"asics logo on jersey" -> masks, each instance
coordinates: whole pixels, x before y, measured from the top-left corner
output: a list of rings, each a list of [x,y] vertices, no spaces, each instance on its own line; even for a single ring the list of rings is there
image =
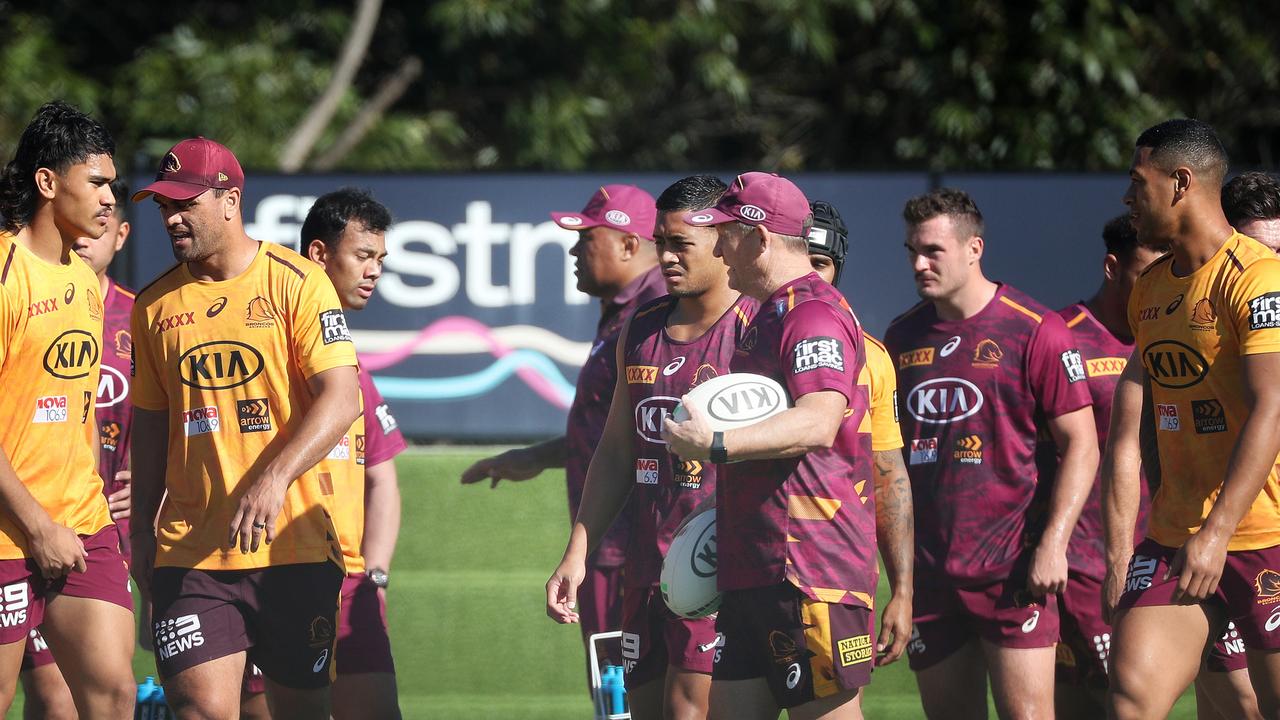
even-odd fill
[[[223,296],[216,299],[214,303],[206,310],[206,316],[209,318],[214,318],[224,309],[228,301],[227,297]]]
[[[176,314],[167,318],[157,319],[155,328],[155,332],[162,333],[175,328],[195,324],[194,311]]]
[[[87,376],[99,358],[98,340],[94,335],[82,330],[67,330],[54,339],[44,354],[43,362],[46,372],[55,377],[63,379],[79,379]]]
[[[50,312],[54,312],[58,310],[58,305],[55,298],[48,298],[50,299],[41,300],[31,303],[28,308],[28,318],[35,317]]]
[[[1280,610],[1278,610],[1270,616],[1266,622],[1264,627],[1267,632],[1272,632],[1278,627],[1280,627]]]
[[[667,396],[655,396],[646,399],[637,404],[635,410],[635,426],[637,434],[648,442],[665,445],[667,444],[660,436],[663,420],[673,412],[675,407],[679,402],[678,398]]]
[[[75,296],[75,285],[69,282],[64,293],[64,303],[69,306],[72,302]]]
[[[686,361],[686,356],[680,356],[665,366],[662,371],[664,376],[670,376],[679,370]]]
[[[1179,389],[1194,386],[1204,379],[1209,369],[1209,364],[1201,354],[1193,348],[1181,342],[1170,340],[1161,340],[1148,345],[1143,352],[1143,357],[1151,379],[1160,386],[1172,389]]]
[[[947,357],[957,349],[962,340],[960,336],[953,336],[941,349],[940,354],[943,358]]]
[[[120,371],[104,363],[100,367],[100,377],[96,395],[96,408],[106,408],[119,404],[128,396],[129,386],[128,378]]]
[[[924,381],[911,390],[907,400],[908,410],[914,418],[921,422],[937,424],[946,424],[970,417],[980,410],[984,401],[983,395],[977,386],[965,379],[950,377],[944,377]]]
[[[1166,308],[1166,315],[1172,314],[1182,303],[1184,299],[1184,295],[1180,293],[1173,300]]]
[[[264,358],[258,350],[247,344],[236,341],[213,341],[198,345],[184,352],[179,359],[179,376],[183,384],[197,389],[222,390],[238,387],[256,378],[264,369]]]
[[[1022,624],[1021,629],[1024,634],[1029,634],[1036,629],[1040,615],[1040,610],[1035,610],[1030,618]]]
[[[329,651],[326,647],[312,666],[313,673],[319,673],[324,669],[329,656]]]

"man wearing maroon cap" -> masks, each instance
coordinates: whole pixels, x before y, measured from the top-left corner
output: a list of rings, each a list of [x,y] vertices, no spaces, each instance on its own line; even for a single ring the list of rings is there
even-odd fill
[[[467,484],[489,479],[494,488],[501,479],[520,481],[530,479],[548,468],[565,467],[571,520],[577,515],[589,463],[603,431],[616,380],[615,349],[624,322],[635,308],[666,293],[652,240],[657,213],[654,198],[639,187],[624,185],[605,185],[594,194],[580,213],[551,212],[551,216],[560,227],[579,232],[579,240],[569,252],[576,258],[577,289],[601,300],[602,313],[588,359],[581,369],[565,435],[534,446],[511,450],[475,463],[462,474],[462,483]],[[594,633],[621,628],[622,567],[629,534],[628,512],[624,510],[587,563],[587,575],[578,592],[580,622],[584,640]]]
[[[334,479],[318,465],[361,414],[355,354],[337,293],[321,267],[286,248],[247,237],[241,215],[243,174],[232,152],[214,141],[197,138],[181,142],[166,154],[156,181],[133,197],[153,195],[179,263],[138,294],[133,311],[135,436],[168,440],[133,444],[133,573],[143,595],[151,599],[156,660],[171,705],[179,717],[235,717],[239,714],[241,681],[247,660],[262,669],[269,704],[276,717],[329,719],[338,600],[345,568],[334,522]]]
[[[687,224],[718,227],[717,253],[727,263],[730,286],[762,303],[740,342],[729,370],[766,375],[786,386],[795,406],[751,427],[713,433],[704,414],[689,402],[690,418],[681,424],[666,418],[662,436],[680,459],[721,463],[716,490],[719,589],[723,592],[710,700],[711,718],[773,718],[785,707],[796,717],[861,718],[859,688],[869,683],[874,654],[872,606],[877,583],[875,505],[868,387],[857,382],[865,364],[864,335],[844,297],[810,268],[807,236],[812,220],[809,203],[797,186],[777,175],[755,172],[739,176],[715,207],[686,214]]]

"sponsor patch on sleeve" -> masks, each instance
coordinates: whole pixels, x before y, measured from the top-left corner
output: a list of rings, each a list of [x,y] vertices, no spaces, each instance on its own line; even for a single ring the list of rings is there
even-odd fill
[[[375,407],[375,415],[381,427],[384,434],[389,434],[398,429],[398,422],[385,402]]]
[[[819,336],[801,340],[793,347],[793,369],[792,374],[796,375],[824,368],[843,373],[845,369],[843,350],[843,343],[839,340],[831,337]]]
[[[1269,292],[1248,300],[1250,324],[1250,330],[1270,329],[1280,328],[1280,292]]]
[[[1074,383],[1086,380],[1085,368],[1080,351],[1073,349],[1065,351],[1061,354],[1060,358],[1065,370],[1068,383]]]
[[[351,342],[352,340],[343,312],[339,309],[324,310],[319,314],[319,318],[322,330],[322,336],[323,344],[328,345],[337,342]]]

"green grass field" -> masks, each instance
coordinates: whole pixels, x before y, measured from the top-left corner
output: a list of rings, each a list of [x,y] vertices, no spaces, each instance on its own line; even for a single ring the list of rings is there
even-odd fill
[[[404,501],[403,524],[389,592],[389,620],[398,673],[401,704],[406,718],[518,718],[525,720],[591,718],[591,707],[585,690],[583,654],[577,628],[556,625],[545,616],[543,584],[561,557],[568,528],[563,473],[553,471],[526,483],[504,483],[492,491],[485,485],[462,487],[457,480],[463,468],[480,456],[472,450],[406,452],[397,462]],[[922,718],[914,681],[904,661],[876,671],[863,701],[867,718]],[[134,664],[137,677],[155,673],[150,654],[138,652]],[[1194,718],[1194,700],[1184,697],[1170,717]],[[21,718],[20,696],[7,717]]]

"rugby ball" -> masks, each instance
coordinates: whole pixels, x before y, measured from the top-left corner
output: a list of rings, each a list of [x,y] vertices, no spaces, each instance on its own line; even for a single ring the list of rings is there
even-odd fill
[[[716,612],[722,600],[717,584],[716,510],[712,508],[699,513],[685,524],[672,540],[664,560],[660,576],[660,588],[664,601],[673,613],[684,618],[701,618]]]
[[[784,388],[772,378],[750,373],[731,373],[709,379],[697,385],[686,394],[682,402],[674,408],[673,417],[676,422],[684,422],[690,418],[683,402],[696,405],[703,411],[713,431],[724,431],[752,425],[783,412],[790,407],[790,401]]]

